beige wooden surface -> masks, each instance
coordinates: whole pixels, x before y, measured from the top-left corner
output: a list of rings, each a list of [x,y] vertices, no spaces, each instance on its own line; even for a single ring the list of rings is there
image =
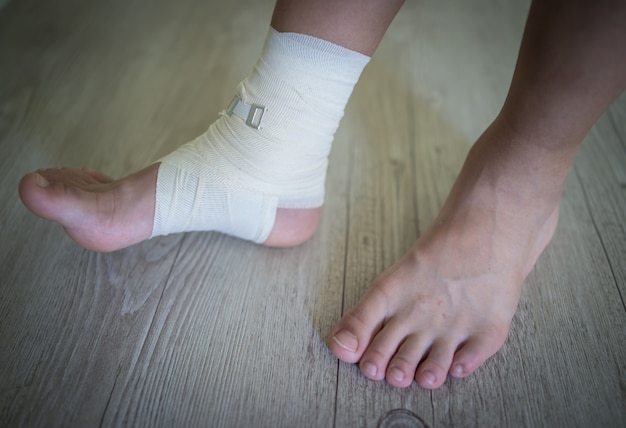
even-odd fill
[[[392,409],[408,409],[383,421],[421,421],[429,426],[626,426],[626,96],[619,100],[588,135],[566,187],[558,233],[529,278],[508,339],[502,350],[467,380],[449,380],[433,393],[415,385],[402,391],[364,378],[353,365],[339,363],[325,347],[324,339],[340,315],[358,300],[371,279],[403,253],[436,216],[471,144],[497,112],[506,94],[528,6],[527,2],[494,0],[439,2],[434,0],[407,2],[362,77],[349,104],[330,158],[326,206],[319,231],[311,241],[295,249],[271,250],[211,232],[161,237],[113,254],[95,254],[79,248],[56,226],[32,216],[18,201],[17,184],[22,174],[45,165],[93,166],[118,177],[139,168],[202,132],[231,98],[234,86],[250,69],[264,39],[272,9],[271,1],[241,0],[227,2],[143,0],[89,2],[74,0],[13,0],[0,10],[0,273],[0,426],[377,426]]]

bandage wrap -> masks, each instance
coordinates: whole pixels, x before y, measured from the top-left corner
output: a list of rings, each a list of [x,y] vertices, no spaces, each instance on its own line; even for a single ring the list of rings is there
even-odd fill
[[[161,159],[157,179],[155,215],[152,236],[195,230],[215,230],[259,243],[264,242],[272,229],[277,208],[313,208],[323,205],[326,169],[333,138],[352,90],[369,58],[361,54],[313,37],[294,33],[280,33],[270,28],[262,53],[249,77],[239,84],[237,90],[237,112],[224,111],[204,134]],[[253,104],[255,117],[247,125],[242,113]]]

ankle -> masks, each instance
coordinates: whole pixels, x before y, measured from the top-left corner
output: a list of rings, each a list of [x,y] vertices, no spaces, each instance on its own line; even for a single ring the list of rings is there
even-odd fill
[[[554,205],[560,201],[567,177],[572,165],[570,157],[547,150],[539,144],[517,133],[508,126],[505,120],[498,118],[485,132],[472,147],[467,157],[464,167],[477,181],[489,186],[497,193],[506,200],[519,205],[531,204],[536,206],[543,205],[550,205],[550,212],[554,209]]]
[[[314,233],[319,214],[314,211],[304,216],[291,214],[274,225],[278,207],[289,207],[303,212],[323,204],[328,157],[334,136],[353,88],[369,58],[326,41],[300,34],[280,33],[271,29],[260,57],[250,75],[238,86],[236,95],[229,107],[209,128],[206,133],[162,159],[157,176],[155,213],[152,236],[188,231],[213,230],[265,245],[290,246],[303,242]]]

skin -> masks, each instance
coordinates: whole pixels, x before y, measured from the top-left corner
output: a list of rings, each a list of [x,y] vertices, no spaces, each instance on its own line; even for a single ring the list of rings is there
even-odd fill
[[[510,91],[499,115],[474,145],[437,219],[400,261],[376,278],[360,301],[337,322],[328,339],[328,346],[341,361],[358,364],[364,376],[400,387],[409,386],[414,380],[424,388],[438,388],[448,376],[467,377],[503,345],[525,279],[555,232],[562,191],[578,147],[597,118],[626,89],[626,25],[626,2],[615,0],[545,0],[532,3]],[[23,177],[19,189],[24,204],[39,216],[60,223],[76,242],[94,251],[113,251],[147,239],[151,234],[158,163],[117,181],[93,169],[43,169]],[[310,34],[371,56],[402,2],[377,0],[357,1],[286,1],[278,1],[271,24],[278,30]],[[303,242],[314,233],[320,214],[320,210],[278,210],[274,228],[264,245],[289,246]]]

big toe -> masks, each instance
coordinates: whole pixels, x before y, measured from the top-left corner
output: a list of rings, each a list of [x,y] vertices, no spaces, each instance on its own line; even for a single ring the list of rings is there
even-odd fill
[[[25,175],[19,183],[19,194],[25,206],[35,214],[46,219],[58,222],[64,225],[71,224],[78,225],[84,221],[84,215],[92,212],[93,205],[97,202],[97,198],[93,193],[82,190],[85,185],[97,183],[95,179],[86,175],[80,176],[72,175],[72,170],[56,169],[41,170]],[[99,197],[101,203],[103,197]]]
[[[345,362],[352,363],[358,362],[372,340],[374,336],[381,328],[385,315],[386,311],[381,299],[377,299],[374,292],[368,292],[357,305],[340,319],[332,330],[327,343],[330,350],[341,360]]]
[[[24,175],[19,184],[19,194],[21,199],[26,207],[36,214],[47,219],[56,220],[56,215],[53,204],[51,200],[54,196],[54,193],[58,193],[58,184],[53,184],[39,172],[35,172]]]

